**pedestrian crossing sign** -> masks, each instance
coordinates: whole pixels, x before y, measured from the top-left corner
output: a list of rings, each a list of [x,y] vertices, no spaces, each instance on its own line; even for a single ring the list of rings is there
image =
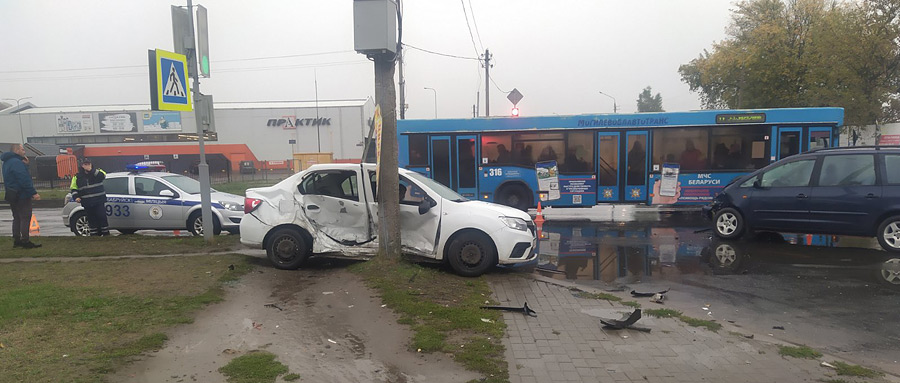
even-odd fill
[[[150,51],[151,98],[152,110],[177,111],[192,111],[191,93],[187,71],[187,60],[185,55],[157,49]]]

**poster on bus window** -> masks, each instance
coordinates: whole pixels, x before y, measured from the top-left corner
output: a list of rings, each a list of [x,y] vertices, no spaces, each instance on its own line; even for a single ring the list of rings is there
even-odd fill
[[[678,184],[678,176],[680,169],[680,165],[676,163],[664,163],[662,169],[661,181],[659,193],[661,196],[672,197],[676,196]]]
[[[547,200],[556,200],[560,198],[558,168],[557,161],[542,161],[535,164],[538,186],[540,191],[547,193]]]

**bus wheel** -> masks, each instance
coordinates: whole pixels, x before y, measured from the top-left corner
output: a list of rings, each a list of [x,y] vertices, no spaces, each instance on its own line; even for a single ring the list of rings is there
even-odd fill
[[[510,185],[505,185],[498,190],[496,194],[496,202],[508,206],[525,211],[531,204],[531,194],[532,194],[528,188],[519,184],[514,184]]]

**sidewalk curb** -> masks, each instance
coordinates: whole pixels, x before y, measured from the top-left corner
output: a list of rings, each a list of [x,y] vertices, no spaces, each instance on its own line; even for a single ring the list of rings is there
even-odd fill
[[[545,283],[569,289],[575,291],[581,291],[589,293],[600,293],[614,295],[625,300],[631,300],[635,298],[633,297],[616,292],[607,291],[566,281],[562,281],[535,274],[521,274],[522,277],[530,278],[536,281]],[[741,327],[735,326],[729,322],[716,320],[715,322],[722,325],[722,331],[730,333],[735,332],[754,336],[754,338],[749,340],[757,340],[763,343],[775,346],[801,346],[803,345],[781,340],[767,334],[759,334],[750,332]],[[822,352],[823,356],[817,359],[816,362],[827,361],[839,361],[851,364],[855,364],[883,373],[882,379],[894,383],[900,383],[900,376],[874,368],[869,367],[862,363]],[[625,306],[621,306],[631,311],[632,308]],[[835,372],[833,370],[822,367],[828,371]]]
[[[155,255],[130,255],[108,256],[102,256],[92,257],[88,256],[80,257],[46,257],[24,258],[0,258],[0,264],[23,263],[60,262],[97,261],[112,260],[135,259],[167,258],[172,257],[206,256],[213,255],[236,254],[260,258],[265,258],[265,251],[253,249],[238,249],[230,251],[221,251],[202,253],[157,254]]]

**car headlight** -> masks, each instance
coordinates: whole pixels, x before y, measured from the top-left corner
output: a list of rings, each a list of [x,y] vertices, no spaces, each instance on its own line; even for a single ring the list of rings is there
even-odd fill
[[[527,224],[525,220],[520,218],[512,217],[500,217],[501,221],[502,221],[510,228],[522,231],[527,231]]]
[[[220,204],[226,209],[232,211],[243,211],[243,205],[240,204],[235,202],[223,201],[219,201]]]

